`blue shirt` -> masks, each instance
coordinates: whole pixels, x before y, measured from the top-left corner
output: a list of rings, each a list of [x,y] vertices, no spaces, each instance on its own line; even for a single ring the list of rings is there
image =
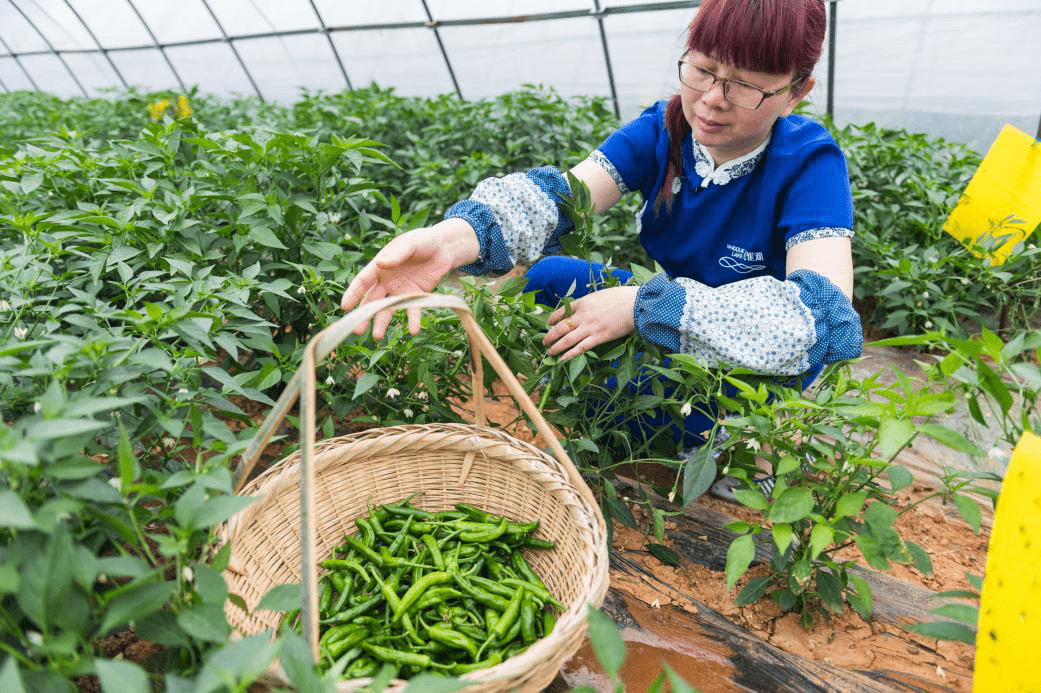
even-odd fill
[[[639,216],[640,240],[647,252],[671,277],[687,277],[713,287],[766,274],[784,280],[786,250],[797,242],[825,236],[850,236],[853,222],[852,200],[845,158],[826,128],[804,116],[792,115],[776,121],[768,145],[759,155],[734,167],[731,179],[722,185],[713,182],[702,188],[704,177],[698,173],[699,158],[703,169],[712,167],[690,136],[682,144],[684,171],[669,211],[664,204],[655,211],[655,202],[665,180],[670,140],[664,121],[666,101],[660,101],[608,137],[598,149],[615,169],[625,190],[640,191],[646,203]]]

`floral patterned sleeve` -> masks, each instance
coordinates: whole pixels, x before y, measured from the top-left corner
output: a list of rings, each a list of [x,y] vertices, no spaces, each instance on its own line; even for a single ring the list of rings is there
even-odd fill
[[[543,166],[524,173],[513,173],[501,178],[490,178],[479,183],[471,197],[455,204],[444,215],[445,219],[462,217],[475,229],[480,246],[478,261],[459,268],[471,274],[499,274],[507,272],[519,262],[532,263],[543,255],[559,250],[559,237],[574,228],[568,215],[561,213],[560,204],[571,193],[566,178],[558,169]]]
[[[636,329],[642,337],[674,353],[691,354],[710,367],[730,366],[750,368],[765,374],[798,375],[820,364],[857,357],[861,353],[863,341],[860,319],[848,298],[828,278],[809,270],[796,270],[783,281],[769,276],[761,276],[713,288],[687,278],[672,279],[661,273],[639,289],[634,310]]]

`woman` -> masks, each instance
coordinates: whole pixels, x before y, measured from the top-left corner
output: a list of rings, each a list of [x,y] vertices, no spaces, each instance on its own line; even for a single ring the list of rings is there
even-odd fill
[[[827,18],[822,0],[704,0],[690,27],[687,50],[679,61],[680,92],[669,101],[657,103],[614,133],[571,172],[588,187],[596,211],[603,212],[630,191],[638,191],[646,203],[636,219],[641,244],[665,271],[642,286],[589,287],[590,263],[573,258],[547,257],[526,273],[541,302],[554,306],[573,284],[578,288],[568,316],[561,307],[550,314],[544,342],[550,354],[567,359],[633,332],[670,352],[693,354],[708,366],[740,366],[779,376],[800,376],[807,385],[825,363],[858,356],[862,345],[860,321],[852,306],[852,202],[844,156],[824,127],[792,112],[815,84],[811,73],[821,53]],[[407,232],[392,240],[352,281],[342,299],[344,309],[388,295],[432,290],[453,268],[475,273],[500,273],[559,249],[558,238],[573,227],[558,205],[569,190],[565,175],[553,168],[542,168],[481,182],[470,199],[454,204],[440,224]],[[383,313],[373,320],[373,337],[381,339],[392,316]],[[707,428],[704,419],[695,414],[684,423],[693,437]],[[418,312],[407,318],[413,335],[420,329]],[[632,275],[615,271],[624,281]]]

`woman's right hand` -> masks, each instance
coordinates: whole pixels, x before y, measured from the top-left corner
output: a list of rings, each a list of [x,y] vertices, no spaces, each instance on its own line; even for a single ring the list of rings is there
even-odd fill
[[[431,292],[454,268],[476,261],[480,249],[476,234],[472,227],[462,219],[452,218],[430,227],[413,229],[392,239],[358,274],[350,283],[341,300],[341,309],[348,311],[357,306],[387,297],[418,292]],[[378,340],[384,336],[394,312],[389,310],[378,313],[372,322],[372,337]],[[412,335],[418,334],[420,327],[420,309],[408,309],[408,327]],[[358,335],[363,334],[367,326],[363,325],[355,330]]]

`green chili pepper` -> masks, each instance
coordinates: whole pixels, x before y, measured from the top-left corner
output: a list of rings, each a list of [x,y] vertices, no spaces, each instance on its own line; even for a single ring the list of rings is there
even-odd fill
[[[503,612],[492,632],[494,639],[501,641],[506,634],[518,620],[520,610],[526,591],[523,587],[517,589],[514,595]]]
[[[392,622],[398,621],[408,608],[417,601],[427,589],[435,585],[443,584],[452,580],[452,576],[448,573],[443,571],[429,573],[413,584],[409,588],[400,599],[399,603],[394,609],[392,617]]]
[[[421,536],[421,541],[429,552],[435,566],[440,571],[445,570],[445,562],[441,550],[432,534],[426,533]]]
[[[477,651],[477,647],[476,643],[463,633],[450,627],[446,624],[434,624],[426,630],[432,640],[456,649],[460,649],[465,651],[470,655],[471,659],[476,659]]]
[[[431,607],[441,603],[447,600],[459,598],[463,596],[461,592],[451,587],[436,587],[426,591],[407,611],[410,613],[421,612]]]
[[[482,669],[491,667],[500,664],[503,660],[503,655],[499,652],[494,652],[483,660],[470,663],[460,663],[451,666],[450,673],[455,676],[460,676],[467,673]]]
[[[429,668],[433,665],[430,656],[422,653],[404,651],[375,645],[368,643],[362,643],[361,647],[371,654],[375,658],[385,662],[401,666],[411,666],[419,668]]]
[[[459,537],[461,541],[471,543],[486,543],[499,538],[505,533],[508,522],[505,517],[497,524],[489,529],[477,529],[469,531],[464,530]]]
[[[319,640],[319,648],[332,659],[336,659],[348,650],[359,644],[369,636],[368,628],[362,625],[352,624],[335,626],[326,631]]]
[[[355,660],[349,665],[344,673],[345,678],[353,679],[354,678],[364,678],[372,676],[379,670],[379,663],[372,658],[363,656]]]
[[[354,520],[355,524],[359,529],[362,535],[362,541],[369,547],[373,546],[375,542],[375,531],[371,523],[365,517],[359,517]]]
[[[536,632],[536,609],[534,599],[525,590],[520,610],[521,636],[525,644],[530,644],[537,639]]]
[[[383,507],[389,515],[394,515],[408,518],[409,517],[419,520],[435,520],[435,514],[421,509],[406,505],[384,505]]]
[[[520,551],[515,550],[511,554],[511,561],[514,567],[521,575],[524,579],[533,584],[538,586],[547,591],[548,589],[541,579],[534,571],[528,563]]]
[[[344,540],[348,545],[364,557],[376,564],[382,566],[383,564],[380,554],[375,551],[358,538],[350,535],[345,535]]]
[[[474,586],[466,577],[457,572],[452,572],[452,578],[465,594],[480,604],[493,608],[500,612],[504,612],[508,607],[509,603],[502,597],[492,594]]]
[[[556,599],[543,584],[537,584],[526,581],[513,578],[503,578],[502,585],[515,589],[523,587],[543,602],[549,603],[559,608],[563,609],[563,605]]]
[[[554,541],[537,538],[531,536],[524,538],[522,545],[523,547],[544,550],[554,549],[556,545]]]
[[[494,516],[479,508],[470,504],[458,503],[454,507],[461,512],[465,513],[469,517],[479,522],[488,522],[492,520]]]
[[[377,605],[386,600],[382,594],[377,594],[369,599],[349,609],[333,614],[327,619],[319,622],[333,624],[349,623],[359,616],[366,613]]]
[[[545,637],[551,633],[556,622],[556,616],[549,610],[543,610],[542,614],[543,622],[542,636]]]

